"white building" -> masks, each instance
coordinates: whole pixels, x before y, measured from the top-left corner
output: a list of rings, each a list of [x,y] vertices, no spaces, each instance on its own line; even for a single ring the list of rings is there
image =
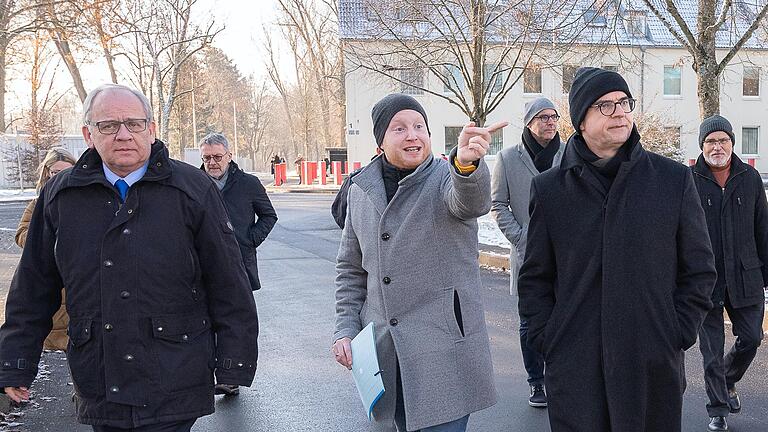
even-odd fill
[[[678,129],[682,148],[686,159],[695,159],[700,152],[698,145],[699,115],[696,76],[691,67],[691,56],[652,13],[644,8],[639,1],[629,10],[624,10],[626,16],[620,17],[610,44],[601,43],[602,53],[598,56],[594,54],[595,44],[585,39],[559,65],[526,70],[525,75],[506,96],[499,107],[490,114],[488,122],[507,120],[512,124],[495,138],[488,160],[492,164],[495,153],[504,147],[515,145],[520,141],[524,104],[541,95],[567,104],[567,91],[574,72],[580,66],[597,66],[614,68],[626,78],[634,97],[639,101],[635,112],[649,111],[661,113],[668,123],[663,126]],[[765,30],[758,30],[740,53],[729,64],[721,78],[720,113],[733,123],[736,139],[735,152],[745,159],[754,159],[756,168],[761,172],[768,172],[768,90],[764,84],[768,70],[768,46]],[[459,109],[440,98],[371,72],[348,69],[346,84],[347,140],[349,160],[367,162],[375,151],[370,112],[375,102],[391,92],[405,92],[413,95],[423,104],[428,115],[434,154],[446,153],[455,145],[458,133],[468,118]],[[361,33],[370,23],[364,0],[339,0],[341,38],[344,44],[387,44],[386,40],[367,40]],[[748,24],[738,20],[726,22],[726,31],[718,32],[718,58],[722,58]],[[695,29],[698,6],[696,0],[678,0],[678,5],[685,20]],[[435,75],[425,74],[413,77],[434,91],[441,91],[443,84]],[[607,20],[593,19],[586,26],[607,28],[613,17]]]

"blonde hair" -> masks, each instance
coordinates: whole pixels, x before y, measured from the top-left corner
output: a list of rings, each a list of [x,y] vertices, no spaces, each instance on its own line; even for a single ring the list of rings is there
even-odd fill
[[[62,161],[70,163],[74,166],[76,164],[76,160],[70,152],[63,148],[58,147],[49,149],[38,169],[39,173],[38,181],[36,187],[37,191],[39,192],[45,184],[51,177],[50,168],[57,162]]]

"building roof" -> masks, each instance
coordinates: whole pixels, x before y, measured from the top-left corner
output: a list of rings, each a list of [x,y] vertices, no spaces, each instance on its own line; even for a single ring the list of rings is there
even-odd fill
[[[571,22],[567,29],[545,35],[547,41],[555,37],[557,43],[606,44],[625,46],[671,47],[683,47],[680,43],[642,0],[623,0],[613,3],[599,11],[594,11],[596,0],[566,0],[561,2],[557,0],[557,15],[552,21]],[[398,0],[339,0],[339,29],[341,38],[349,40],[364,40],[393,39],[390,31],[382,31],[382,15],[373,11],[376,3],[386,2],[389,11],[393,11]],[[718,48],[731,48],[746,31],[753,21],[759,10],[768,0],[747,0],[743,2],[734,2],[734,12],[716,34],[716,44]],[[406,26],[395,26],[399,36],[422,38],[440,38],[440,32],[430,31],[431,25],[415,21]],[[678,10],[695,36],[696,31],[699,0],[675,0]],[[768,49],[768,36],[765,29],[758,28],[744,47],[754,49]],[[657,9],[662,11],[668,22],[679,32],[679,27],[666,8],[666,0],[651,0]],[[399,0],[401,4],[428,4],[431,0]],[[492,42],[503,43],[504,35],[499,34],[490,36]],[[503,21],[507,29],[519,22],[518,18]],[[397,24],[397,18],[393,18],[388,24]],[[503,4],[508,0],[496,0],[496,4]],[[455,27],[449,31],[456,33]],[[469,28],[458,30],[464,32]]]

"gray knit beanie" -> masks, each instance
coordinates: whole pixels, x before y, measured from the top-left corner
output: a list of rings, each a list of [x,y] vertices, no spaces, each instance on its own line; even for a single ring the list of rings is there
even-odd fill
[[[732,142],[735,146],[735,138],[731,123],[723,117],[719,115],[713,115],[703,120],[699,129],[699,145],[702,150],[703,148],[703,143],[707,136],[713,132],[720,131],[727,133],[731,139]]]
[[[551,109],[557,111],[556,107],[552,101],[545,97],[540,97],[526,103],[525,106],[524,123],[527,127],[535,116],[545,109]]]
[[[428,124],[426,112],[419,102],[411,96],[403,94],[390,94],[376,103],[372,109],[373,131],[377,146],[381,147],[386,132],[393,117],[399,112],[405,110],[412,110],[421,114],[424,119],[427,132],[431,135]]]

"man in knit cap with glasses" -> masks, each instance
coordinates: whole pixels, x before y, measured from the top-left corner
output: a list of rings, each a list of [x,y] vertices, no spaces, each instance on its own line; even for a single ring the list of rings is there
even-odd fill
[[[560,165],[532,179],[531,216],[525,260],[519,275],[520,314],[529,319],[528,340],[545,357],[549,418],[552,431],[628,432],[681,431],[682,396],[685,390],[684,351],[695,343],[697,331],[711,305],[710,298],[716,277],[714,259],[704,216],[690,170],[676,162],[644,150],[632,117],[635,101],[625,80],[619,73],[597,68],[582,68],[576,73],[569,97],[571,121],[576,131],[569,140]]]
[[[491,212],[501,231],[511,243],[510,264],[510,294],[517,295],[517,275],[525,253],[526,234],[529,220],[530,186],[533,177],[560,163],[565,145],[561,142],[557,127],[559,115],[554,104],[548,98],[540,97],[525,103],[524,125],[521,143],[503,150],[497,154],[492,181],[492,207]],[[528,375],[529,393],[528,404],[533,407],[547,407],[547,402],[544,384],[544,360],[541,354],[531,347],[527,340],[528,322],[524,316],[520,316],[519,335],[524,366]]]
[[[726,416],[741,411],[741,403],[736,387],[750,365],[763,338],[764,287],[768,278],[768,218],[768,203],[759,173],[733,153],[735,141],[731,123],[721,115],[713,115],[700,124],[699,143],[702,153],[692,168],[695,182],[708,223],[709,237],[712,243],[718,277],[712,296],[713,308],[709,311],[699,332],[699,337],[704,366],[705,385],[709,401],[706,407],[710,420],[709,431],[728,431]],[[723,310],[728,313],[736,343],[724,356],[725,334]]]

